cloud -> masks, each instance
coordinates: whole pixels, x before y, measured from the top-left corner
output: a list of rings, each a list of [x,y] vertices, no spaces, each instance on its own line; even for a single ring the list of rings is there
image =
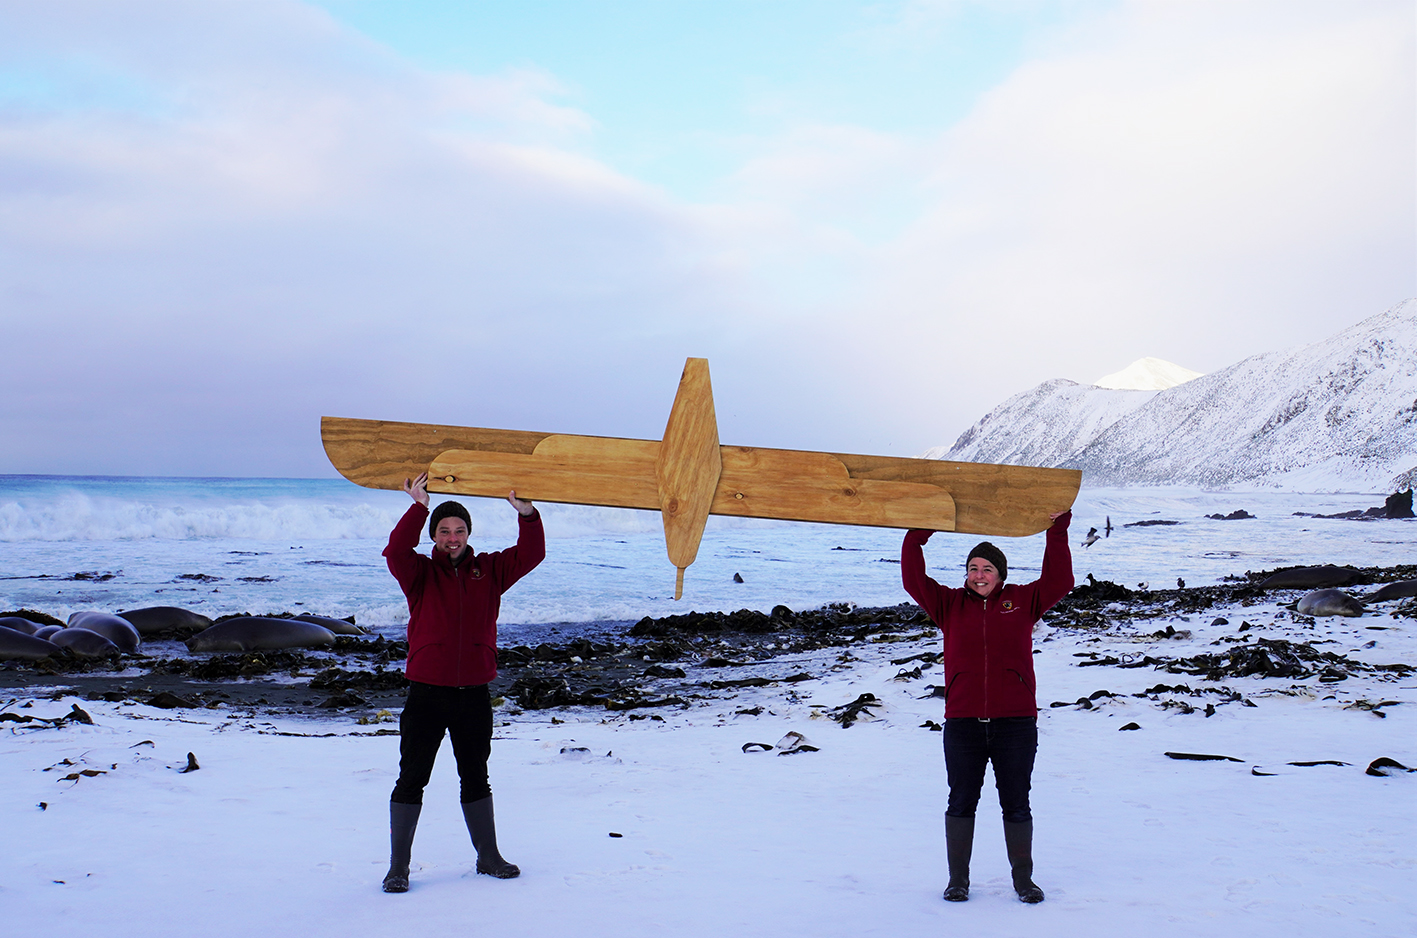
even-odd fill
[[[7,439],[26,441],[6,454],[2,471],[325,472],[314,426],[320,413],[535,425],[585,432],[592,408],[640,386],[634,351],[667,319],[702,320],[725,283],[714,254],[684,208],[576,151],[576,136],[592,125],[588,117],[545,101],[557,86],[546,75],[525,71],[490,77],[426,74],[333,25],[324,15],[292,4],[138,5],[119,18],[102,5],[55,7],[7,30],[7,59],[49,43],[52,62],[83,51],[88,66],[150,91],[139,106],[16,106],[0,122],[0,243],[10,385],[0,412]],[[664,420],[683,353],[674,349],[656,407],[623,405],[634,428]],[[620,373],[607,392],[564,400],[566,391],[607,370]],[[615,432],[619,420],[605,419],[598,432]]]
[[[1149,354],[1208,372],[1253,353],[1322,338],[1413,293],[1415,180],[1413,14],[1406,4],[1187,4],[1129,4],[1070,30],[983,97],[966,120],[916,145],[928,156],[882,166],[882,176],[906,162],[928,164],[919,217],[878,251],[860,303],[874,302],[878,329],[853,355],[894,359],[905,372],[931,376],[906,394],[943,412],[956,389],[970,389],[967,406],[980,413],[1004,396],[1054,376],[1083,380]]]
[[[0,472],[328,474],[315,429],[321,413],[645,437],[661,432],[684,356],[710,357],[724,442],[908,454],[948,440],[1004,396],[1055,375],[1087,379],[1149,354],[1208,371],[1251,353],[1326,335],[1413,292],[1413,14],[1405,4],[1129,4],[1072,20],[953,126],[923,133],[782,117],[779,133],[740,141],[745,157],[710,204],[690,205],[595,158],[595,116],[563,103],[567,91],[546,66],[482,75],[426,71],[302,4],[93,3],[10,5],[0,27],[0,310],[7,356],[0,416]]]

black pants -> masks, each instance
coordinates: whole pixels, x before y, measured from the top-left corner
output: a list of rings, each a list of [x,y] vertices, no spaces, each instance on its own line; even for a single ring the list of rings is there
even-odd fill
[[[473,803],[491,795],[487,770],[493,727],[492,709],[487,685],[450,687],[410,682],[410,689],[400,720],[400,774],[392,793],[390,801],[407,804],[420,804],[445,732],[450,735],[461,784],[461,803]]]
[[[1031,820],[1029,801],[1031,778],[1037,747],[1037,720],[1033,717],[1008,717],[982,721],[972,718],[946,718],[943,742],[949,788],[947,816],[974,818],[980,798],[986,765],[992,761],[1004,822],[1022,822]]]

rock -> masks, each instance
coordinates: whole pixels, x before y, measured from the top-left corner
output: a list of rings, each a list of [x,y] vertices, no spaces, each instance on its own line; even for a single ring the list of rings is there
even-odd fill
[[[145,702],[150,706],[165,709],[193,709],[198,707],[199,705],[164,690],[155,695]]]
[[[1409,489],[1404,492],[1396,493],[1387,497],[1385,501],[1384,510],[1386,518],[1414,518],[1413,503],[1413,490]]]
[[[1390,758],[1380,757],[1371,762],[1364,774],[1375,776],[1393,776],[1417,771],[1417,769],[1410,768]]]

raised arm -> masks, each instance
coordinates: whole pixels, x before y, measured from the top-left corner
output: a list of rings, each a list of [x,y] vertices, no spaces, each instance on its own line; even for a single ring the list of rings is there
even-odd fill
[[[1070,546],[1068,542],[1067,532],[1071,519],[1071,510],[1052,514],[1053,522],[1046,534],[1046,544],[1041,573],[1038,583],[1040,607],[1038,611],[1040,615],[1063,598],[1075,586]]]
[[[383,553],[389,570],[407,592],[418,577],[422,563],[417,551],[423,528],[427,521],[429,514],[426,502],[420,502],[416,499],[397,523],[390,535],[388,543]]]
[[[518,499],[514,490],[508,494],[508,501],[518,511],[519,531],[517,545],[497,553],[496,572],[500,586],[504,591],[537,566],[545,558],[545,536],[540,514],[530,501]]]
[[[935,532],[913,528],[907,532],[903,540],[900,566],[903,586],[912,599],[925,610],[936,624],[940,624],[940,615],[943,610],[939,584],[927,574],[923,550],[923,546]]]

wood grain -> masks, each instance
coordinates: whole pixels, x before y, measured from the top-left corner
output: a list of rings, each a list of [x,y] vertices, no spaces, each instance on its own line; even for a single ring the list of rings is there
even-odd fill
[[[426,469],[440,453],[449,450],[463,450],[531,454],[541,440],[550,435],[544,433],[332,417],[321,418],[321,436],[328,457],[336,469],[347,479],[363,487],[399,490],[404,480],[415,477]],[[444,491],[430,483],[429,491]]]
[[[694,562],[705,525],[713,503],[722,467],[710,378],[707,360],[691,358],[687,360],[655,462],[655,472],[669,558],[678,569],[675,600],[682,596],[683,571]]]
[[[902,528],[922,528],[947,531],[955,529],[957,507],[949,491],[930,483],[853,479],[843,461],[833,454],[745,447],[722,446],[723,470],[711,510],[716,514],[760,518]]]
[[[435,481],[441,493],[503,498],[513,488],[519,497],[534,501],[660,510],[660,496],[655,474],[655,462],[661,444],[653,441],[548,434],[529,455],[460,449],[443,452],[430,463],[430,492]]]
[[[1080,471],[875,456],[722,446],[722,473],[709,511],[716,514],[892,527],[919,527],[991,536],[1026,536],[1047,529],[1049,513],[1071,507],[1081,485]],[[459,480],[455,485],[433,479],[429,491],[504,498],[509,487],[531,500],[660,509],[655,464],[660,444],[655,441],[565,435],[325,417],[321,423],[326,450],[336,468],[349,480],[373,488],[398,489],[403,481],[428,468],[445,468]],[[865,486],[860,483],[926,484],[944,491],[953,502],[953,527],[940,514],[921,517],[895,509],[862,507],[881,501],[931,502],[934,489]],[[827,500],[828,507],[810,518],[796,518],[797,497],[790,494],[797,478],[810,479],[815,493],[804,500]],[[857,487],[855,497],[842,492],[836,499],[820,487],[841,482],[827,459],[841,464]],[[527,486],[547,483],[549,494],[536,494]],[[439,459],[447,451],[458,451],[454,460]]]

